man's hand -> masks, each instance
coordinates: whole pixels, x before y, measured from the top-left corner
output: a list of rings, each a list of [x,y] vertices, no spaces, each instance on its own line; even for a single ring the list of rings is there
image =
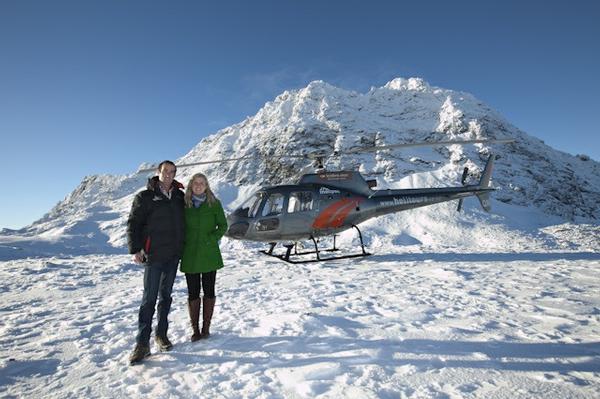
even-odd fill
[[[138,264],[139,264],[143,263],[146,259],[145,254],[143,250],[141,250],[139,251],[133,255],[133,261]]]

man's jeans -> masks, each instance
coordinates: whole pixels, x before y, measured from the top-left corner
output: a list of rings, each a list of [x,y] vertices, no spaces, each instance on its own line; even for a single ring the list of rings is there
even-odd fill
[[[178,258],[171,261],[159,263],[146,264],[144,275],[144,291],[141,305],[139,310],[138,329],[138,333],[136,339],[137,345],[149,345],[150,336],[152,328],[152,322],[157,298],[158,296],[158,323],[155,335],[160,336],[166,336],[168,325],[168,315],[172,301],[171,295],[174,282],[177,272]]]

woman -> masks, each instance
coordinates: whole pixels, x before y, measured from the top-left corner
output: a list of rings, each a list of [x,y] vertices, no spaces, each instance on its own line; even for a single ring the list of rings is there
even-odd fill
[[[223,267],[223,263],[218,242],[227,230],[227,223],[222,206],[211,190],[206,176],[200,173],[193,175],[188,184],[185,195],[185,218],[186,230],[184,251],[181,263],[181,271],[185,273],[188,291],[188,307],[193,333],[191,337],[192,342],[209,337],[209,330],[216,298],[215,293],[216,271]],[[199,322],[201,303],[201,288],[204,292],[203,301],[203,324],[200,332],[199,328]]]

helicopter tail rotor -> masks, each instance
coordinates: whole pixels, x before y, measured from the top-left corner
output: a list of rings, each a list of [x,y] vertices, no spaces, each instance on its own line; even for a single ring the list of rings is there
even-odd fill
[[[490,184],[491,177],[495,156],[491,153],[487,162],[479,182],[477,186],[478,189],[482,189],[482,192],[477,193],[476,195],[483,209],[487,212],[491,211],[490,194],[489,196]],[[469,168],[465,167],[462,174],[461,183],[464,187],[466,185],[466,181],[468,174],[468,169]],[[460,198],[458,202],[457,211],[461,211],[463,203],[463,198]]]
[[[468,171],[469,171],[468,167],[465,167],[462,174],[461,181],[461,183],[464,187],[466,184],[466,180],[468,175]],[[458,212],[460,212],[462,208],[463,202],[463,198],[460,198],[458,202],[457,211]]]

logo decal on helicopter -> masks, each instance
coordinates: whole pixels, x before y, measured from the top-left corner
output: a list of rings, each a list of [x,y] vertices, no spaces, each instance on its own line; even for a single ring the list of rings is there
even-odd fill
[[[312,227],[316,229],[333,228],[341,227],[351,211],[356,208],[363,199],[361,198],[356,198],[350,199],[347,198],[337,201],[323,210],[313,222]]]
[[[323,195],[327,195],[340,194],[340,191],[338,190],[333,190],[326,187],[321,187],[319,191],[319,194]]]
[[[390,206],[399,205],[414,204],[428,202],[436,201],[440,198],[441,199],[442,197],[436,197],[428,196],[430,197],[420,196],[414,197],[393,197],[392,200],[380,201],[380,206]]]

